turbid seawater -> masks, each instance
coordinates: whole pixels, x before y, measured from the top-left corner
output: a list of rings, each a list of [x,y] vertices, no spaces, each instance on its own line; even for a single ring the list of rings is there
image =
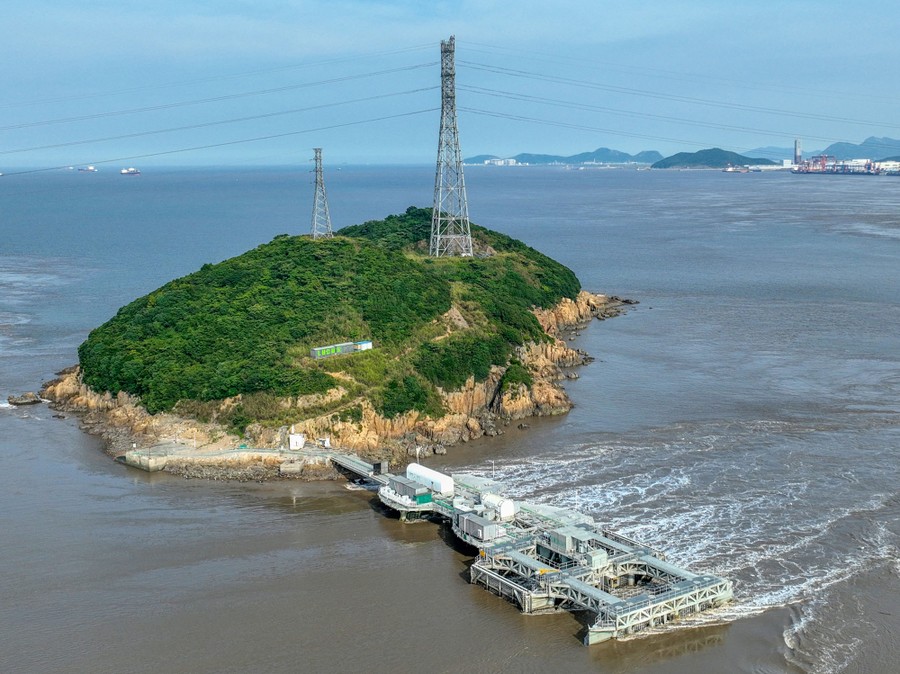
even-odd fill
[[[461,671],[894,673],[900,650],[900,191],[898,178],[470,166],[466,174],[472,220],[522,240],[574,269],[585,288],[640,300],[625,316],[593,324],[571,343],[598,358],[565,385],[576,406],[570,413],[462,446],[429,461],[434,468],[494,474],[517,497],[580,508],[611,527],[665,550],[673,561],[733,579],[737,600],[674,631],[584,648],[577,615],[523,616],[510,604],[466,583],[468,555],[446,530],[431,524],[403,525],[381,512],[368,492],[347,490],[341,483],[215,483],[133,471],[111,461],[71,417],[60,419],[44,406],[0,409],[0,671],[25,672]],[[140,177],[69,172],[0,178],[0,398],[34,388],[77,359],[77,345],[120,306],[169,280],[287,233],[304,233],[309,226],[313,180],[306,169],[145,170]],[[336,228],[431,202],[431,167],[325,167],[329,201]]]

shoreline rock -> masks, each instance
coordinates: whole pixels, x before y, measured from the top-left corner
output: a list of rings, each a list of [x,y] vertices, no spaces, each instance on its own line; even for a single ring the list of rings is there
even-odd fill
[[[44,401],[38,394],[29,391],[20,395],[10,395],[7,399],[8,403],[15,406],[25,406],[43,403]]]
[[[503,425],[530,417],[566,414],[574,405],[558,382],[574,376],[561,370],[590,363],[593,357],[565,344],[570,334],[583,329],[592,320],[617,316],[635,301],[581,291],[575,300],[565,298],[553,308],[532,310],[551,341],[525,344],[516,350],[516,356],[534,378],[531,385],[520,384],[503,390],[502,378],[506,368],[494,366],[485,380],[477,383],[472,376],[459,391],[438,391],[448,414],[438,419],[428,418],[414,410],[390,419],[380,416],[366,399],[361,402],[362,418],[358,421],[335,421],[331,413],[293,423],[292,428],[310,438],[330,437],[333,446],[360,453],[374,460],[406,461],[406,457],[446,453],[448,447],[482,437],[503,434]],[[134,447],[147,447],[166,442],[186,442],[195,446],[199,454],[235,448],[242,444],[262,448],[287,447],[289,427],[270,428],[255,424],[248,427],[244,440],[228,433],[223,427],[168,413],[149,414],[134,395],[97,393],[83,383],[78,365],[59,372],[58,378],[45,384],[40,394],[51,401],[52,409],[79,414],[82,429],[105,440],[107,454],[115,457]],[[278,477],[278,472],[270,466],[213,467],[205,460],[201,470],[176,463],[166,470],[189,477],[258,481]],[[297,475],[305,480],[313,476]]]

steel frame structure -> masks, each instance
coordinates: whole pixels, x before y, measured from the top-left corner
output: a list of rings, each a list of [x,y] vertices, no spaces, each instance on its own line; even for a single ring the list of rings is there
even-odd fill
[[[311,223],[311,235],[313,239],[326,238],[333,238],[332,225],[325,190],[322,162],[322,148],[314,148],[315,174],[315,192]]]
[[[460,147],[455,97],[455,39],[452,35],[447,41],[441,41],[441,113],[430,243],[430,255],[434,257],[453,256],[473,256],[473,249]]]

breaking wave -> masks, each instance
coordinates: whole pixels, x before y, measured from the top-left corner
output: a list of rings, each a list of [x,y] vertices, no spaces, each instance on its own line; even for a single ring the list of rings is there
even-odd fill
[[[843,620],[854,620],[849,614],[841,615],[836,626],[829,590],[878,567],[887,565],[900,574],[896,537],[882,524],[886,514],[899,498],[891,476],[873,479],[890,459],[888,448],[854,447],[837,424],[823,430],[807,423],[760,420],[743,422],[682,424],[627,437],[542,452],[538,455],[494,461],[495,478],[507,485],[507,495],[583,511],[611,528],[663,551],[673,562],[728,578],[734,582],[735,600],[730,604],[685,620],[684,626],[709,625],[736,621],[778,607],[791,606],[797,618],[785,631],[786,658],[810,673],[829,674],[845,667],[858,647],[856,635],[843,633]],[[828,615],[828,639],[818,638],[824,615]],[[832,470],[829,463],[836,453],[843,468]],[[481,465],[463,469],[488,474]]]

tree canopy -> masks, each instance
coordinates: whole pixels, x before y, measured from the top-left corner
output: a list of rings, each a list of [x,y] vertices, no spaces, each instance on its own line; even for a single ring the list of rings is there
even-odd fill
[[[404,213],[346,228],[330,240],[282,235],[250,251],[175,280],[121,308],[113,318],[90,333],[78,350],[85,382],[95,390],[136,394],[151,413],[171,409],[179,403],[217,401],[241,394],[259,400],[326,392],[339,384],[348,391],[332,408],[352,417],[359,412],[346,410],[366,395],[381,413],[389,417],[413,408],[436,416],[442,413],[435,387],[458,389],[470,375],[483,380],[492,365],[507,366],[515,346],[546,338],[530,308],[551,306],[564,297],[575,298],[581,286],[572,271],[511,237],[473,225],[476,257],[434,259],[427,256],[431,209],[411,208]],[[322,360],[309,358],[310,347],[365,339],[374,340],[375,350]],[[247,405],[239,411],[241,423],[278,420],[280,406]],[[441,318],[454,305],[468,327],[449,330]]]

